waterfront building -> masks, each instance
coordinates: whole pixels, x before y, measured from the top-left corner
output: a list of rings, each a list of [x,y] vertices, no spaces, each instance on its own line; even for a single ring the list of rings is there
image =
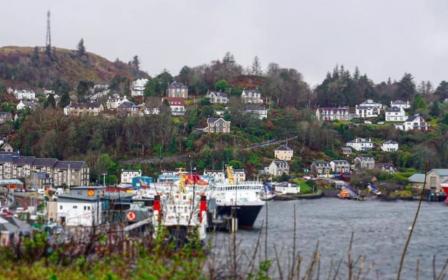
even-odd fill
[[[310,169],[312,174],[317,177],[329,177],[332,170],[330,163],[326,161],[322,160],[316,160],[312,162]]]
[[[426,178],[426,189],[428,189],[435,192],[443,192],[442,185],[444,185],[448,184],[448,169],[442,169],[438,168],[440,169],[433,169],[428,172]]]
[[[62,161],[52,158],[38,158],[31,156],[23,156],[13,153],[0,153],[0,179],[9,179],[22,178],[28,181],[33,182],[38,173],[40,179],[45,179],[46,182],[51,182],[51,184],[57,187],[60,186],[81,186],[89,184],[89,169],[87,165],[84,161]]]
[[[121,175],[120,179],[121,184],[131,184],[134,177],[138,177],[142,176],[142,171],[140,170],[126,170],[122,169],[121,171]]]
[[[266,168],[265,172],[270,175],[275,176],[289,175],[289,164],[286,162],[288,161],[280,160],[273,160],[270,165]]]

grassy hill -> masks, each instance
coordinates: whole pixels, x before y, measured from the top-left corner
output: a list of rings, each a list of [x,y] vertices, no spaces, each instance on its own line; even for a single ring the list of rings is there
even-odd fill
[[[89,80],[97,83],[108,82],[116,76],[125,77],[130,79],[149,76],[144,72],[137,70],[130,65],[126,63],[119,61],[112,62],[98,55],[91,53],[87,53],[81,56],[74,50],[58,48],[53,48],[50,56],[43,48],[23,47],[9,46],[0,48],[0,81],[7,86],[20,87],[41,88],[45,87],[50,88],[53,83],[58,80],[63,80],[74,86],[81,80]]]

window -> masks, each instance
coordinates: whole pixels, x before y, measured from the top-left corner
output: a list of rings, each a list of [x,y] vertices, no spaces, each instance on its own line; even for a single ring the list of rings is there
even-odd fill
[[[63,208],[62,204],[61,206],[60,204],[60,210],[64,209]]]
[[[73,209],[77,209],[78,208],[77,205],[73,205]]]

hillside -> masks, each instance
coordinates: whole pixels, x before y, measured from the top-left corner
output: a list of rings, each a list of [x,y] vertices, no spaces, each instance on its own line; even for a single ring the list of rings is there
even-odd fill
[[[53,48],[51,56],[47,55],[44,48],[22,47],[9,46],[11,47],[0,47],[0,81],[7,86],[20,87],[41,88],[43,87],[50,88],[53,83],[58,80],[63,80],[74,86],[81,80],[89,80],[98,83],[108,82],[116,76],[126,77],[132,79],[139,77],[147,77],[148,75],[144,72],[137,70],[126,63],[119,61],[112,62],[98,55],[88,52],[84,55],[80,56],[73,50],[58,48]]]

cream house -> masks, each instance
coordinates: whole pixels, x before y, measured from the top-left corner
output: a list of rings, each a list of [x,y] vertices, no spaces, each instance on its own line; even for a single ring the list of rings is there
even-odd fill
[[[293,149],[291,149],[288,145],[284,144],[286,145],[282,145],[274,150],[274,157],[280,160],[290,161],[292,159],[293,155]]]

